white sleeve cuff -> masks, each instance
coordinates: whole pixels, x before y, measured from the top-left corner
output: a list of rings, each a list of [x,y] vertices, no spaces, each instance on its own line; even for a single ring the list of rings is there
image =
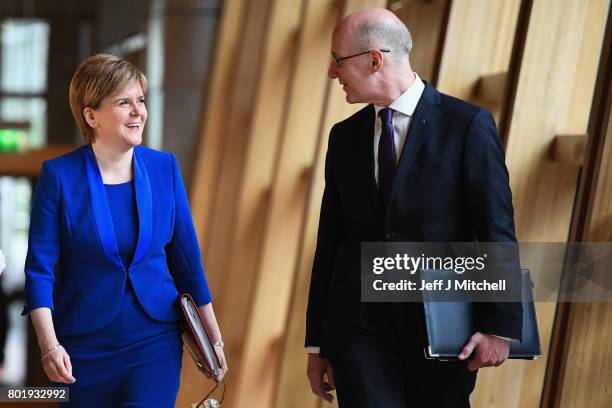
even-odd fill
[[[306,347],[306,352],[309,354],[319,354],[320,352],[320,347],[319,347],[309,346],[311,347]]]

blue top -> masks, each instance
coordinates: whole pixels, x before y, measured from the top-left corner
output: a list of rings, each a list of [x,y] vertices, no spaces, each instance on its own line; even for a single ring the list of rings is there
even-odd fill
[[[131,262],[136,248],[138,237],[138,218],[133,181],[129,181],[121,184],[105,184],[104,186],[106,191],[118,247],[119,254],[126,268],[128,268]]]

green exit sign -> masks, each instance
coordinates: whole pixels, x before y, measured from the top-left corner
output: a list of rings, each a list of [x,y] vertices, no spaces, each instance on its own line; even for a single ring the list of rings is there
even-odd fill
[[[19,129],[0,129],[0,152],[19,152],[25,150],[27,142],[27,134],[25,130]]]

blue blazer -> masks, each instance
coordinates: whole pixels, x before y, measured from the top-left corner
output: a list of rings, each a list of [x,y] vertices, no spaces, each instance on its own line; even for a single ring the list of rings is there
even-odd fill
[[[175,305],[177,291],[190,293],[198,305],[209,303],[211,298],[201,262],[200,252],[186,193],[176,158],[170,154],[143,147],[134,147],[133,160],[135,192],[139,223],[138,240],[132,263],[126,269],[120,257],[108,202],[100,171],[90,145],[85,145],[65,155],[43,163],[32,205],[28,252],[25,266],[27,303],[22,315],[38,307],[49,307],[52,311],[55,328],[58,335],[77,335],[91,333],[110,323],[119,311],[129,277],[140,304],[151,318],[163,322],[177,321],[179,317]]]

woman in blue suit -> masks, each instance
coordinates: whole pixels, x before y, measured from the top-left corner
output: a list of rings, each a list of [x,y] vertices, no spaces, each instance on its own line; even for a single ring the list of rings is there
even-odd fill
[[[178,292],[190,293],[198,305],[223,366],[216,379],[221,380],[227,371],[220,332],[214,313],[184,186],[176,159],[173,155],[139,146],[147,116],[145,104],[146,77],[125,59],[109,55],[96,55],[85,60],[76,71],[70,85],[70,106],[87,145],[60,157],[44,162],[33,200],[28,253],[25,267],[27,303],[23,314],[30,314],[41,350],[43,369],[53,382],[70,384],[70,407],[173,407],[178,389],[182,355],[181,329],[175,304]]]

